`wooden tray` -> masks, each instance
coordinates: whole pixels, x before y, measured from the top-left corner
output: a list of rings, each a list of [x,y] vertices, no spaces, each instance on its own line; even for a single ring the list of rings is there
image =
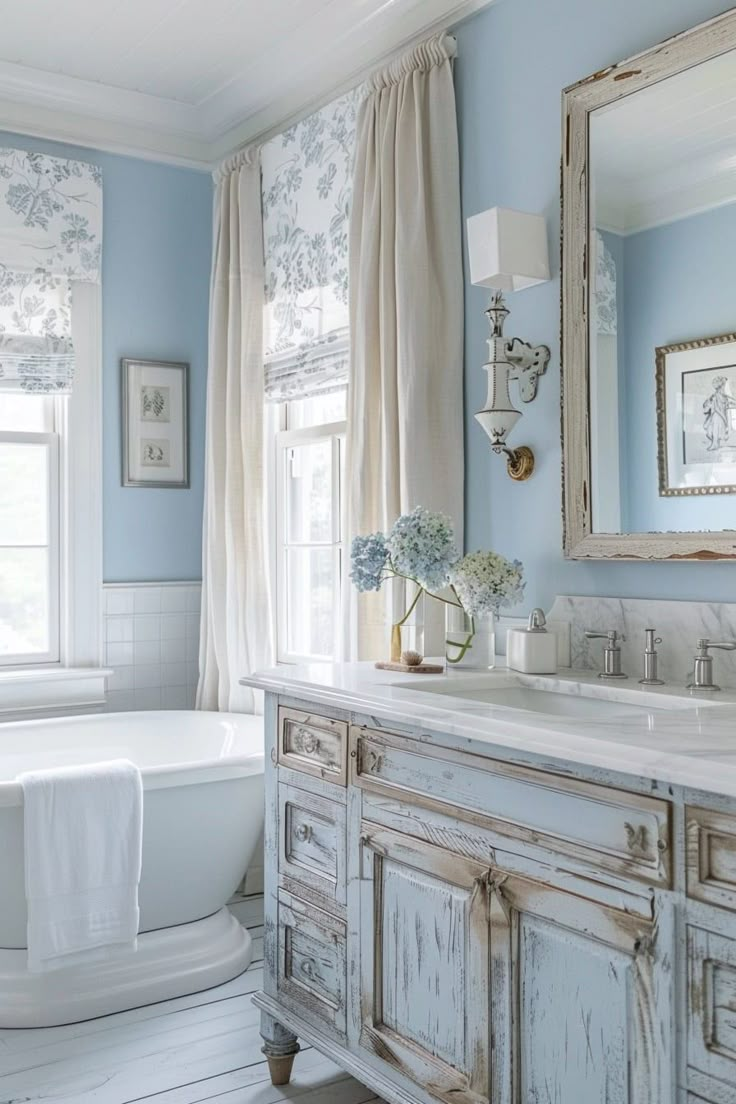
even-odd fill
[[[374,666],[378,669],[404,673],[421,674],[443,674],[445,669],[442,665],[423,662],[416,665],[410,665],[399,662],[381,661],[377,661]]]

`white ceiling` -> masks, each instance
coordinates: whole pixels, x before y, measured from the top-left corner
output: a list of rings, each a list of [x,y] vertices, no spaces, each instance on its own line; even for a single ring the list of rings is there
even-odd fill
[[[598,225],[622,233],[630,233],[736,200],[736,53],[731,51],[633,94],[592,114],[590,128],[591,177]]]
[[[208,166],[241,144],[259,136],[363,75],[368,69],[421,35],[449,24],[493,0],[62,0],[38,0],[20,5],[17,0],[0,0],[0,126],[52,137]]]

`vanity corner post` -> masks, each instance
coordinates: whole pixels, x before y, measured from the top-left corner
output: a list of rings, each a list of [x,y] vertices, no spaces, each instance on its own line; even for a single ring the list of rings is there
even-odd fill
[[[261,1029],[260,1033],[264,1043],[262,1051],[267,1059],[271,1081],[274,1086],[282,1086],[288,1084],[290,1080],[295,1056],[299,1052],[300,1048],[297,1037],[268,1013],[262,1010],[261,1015]]]

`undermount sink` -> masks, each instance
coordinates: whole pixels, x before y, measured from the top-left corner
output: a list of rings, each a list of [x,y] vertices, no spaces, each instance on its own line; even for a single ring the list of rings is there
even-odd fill
[[[652,692],[635,684],[631,686],[609,683],[596,683],[564,677],[527,676],[505,671],[497,671],[482,675],[447,675],[421,681],[419,677],[393,685],[466,702],[473,702],[497,708],[572,718],[605,719],[695,708],[716,703],[668,691]]]

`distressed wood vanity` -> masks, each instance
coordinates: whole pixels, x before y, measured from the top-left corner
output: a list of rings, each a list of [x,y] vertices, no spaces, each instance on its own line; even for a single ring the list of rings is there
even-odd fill
[[[272,671],[254,681],[266,690],[266,913],[264,991],[254,999],[262,1011],[264,1046],[275,1082],[287,1081],[300,1039],[318,1048],[388,1101],[403,1104],[529,1104],[533,1102],[659,1104],[736,1101],[736,798],[687,784],[687,759],[680,753],[673,769],[639,775],[640,750],[630,743],[616,749],[625,772],[595,764],[609,761],[611,741],[585,740],[585,724],[572,725],[562,754],[550,753],[554,734],[528,720],[516,729],[476,710],[461,718],[435,711],[424,723],[408,720],[421,707],[391,700],[390,679],[371,670],[361,694],[300,678]],[[700,743],[727,749],[736,733],[736,708],[692,714]],[[736,794],[735,758],[725,753],[717,770]]]

